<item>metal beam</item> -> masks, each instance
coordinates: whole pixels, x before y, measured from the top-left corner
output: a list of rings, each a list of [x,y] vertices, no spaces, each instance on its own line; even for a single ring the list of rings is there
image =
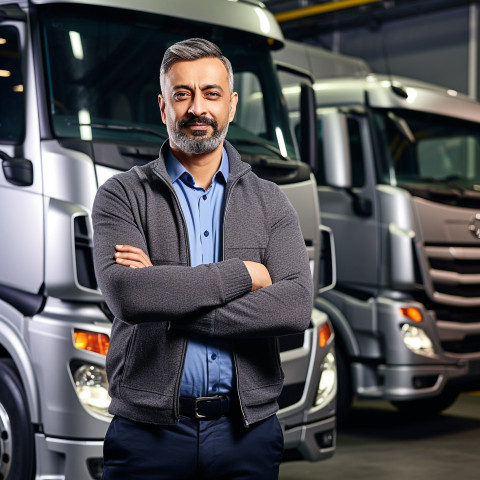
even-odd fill
[[[479,24],[479,8],[477,4],[472,3],[470,7],[469,38],[468,61],[468,93],[471,98],[478,100],[478,53],[479,55],[478,46]]]
[[[359,7],[367,4],[378,3],[382,2],[384,0],[340,0],[332,2],[320,4],[275,14],[275,16],[278,22],[285,22],[304,18],[325,13],[337,11],[349,8]]]
[[[432,12],[474,4],[478,5],[480,0],[424,0],[420,1],[406,0],[383,0],[353,7],[330,11],[323,14],[315,14],[292,20],[283,20],[282,29],[286,38],[302,41],[306,41],[319,35],[331,32],[340,31],[364,27],[372,29],[380,28],[383,24],[409,17],[428,14]],[[316,5],[316,7],[324,7],[332,5],[346,5],[345,0],[326,4]],[[276,13],[276,17],[282,13]]]

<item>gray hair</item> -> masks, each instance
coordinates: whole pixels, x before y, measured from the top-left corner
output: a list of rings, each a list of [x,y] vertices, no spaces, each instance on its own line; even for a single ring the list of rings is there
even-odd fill
[[[231,63],[222,53],[219,47],[215,44],[205,39],[199,38],[193,38],[174,43],[165,52],[160,69],[160,87],[163,92],[164,76],[176,61],[191,61],[204,58],[218,58],[224,65],[227,71],[230,93],[233,93],[234,88],[233,71]]]

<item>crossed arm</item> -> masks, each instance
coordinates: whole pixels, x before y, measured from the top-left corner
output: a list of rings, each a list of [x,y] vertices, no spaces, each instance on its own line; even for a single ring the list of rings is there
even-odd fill
[[[120,265],[132,268],[143,268],[153,266],[149,257],[141,248],[128,245],[116,245],[115,261]],[[250,261],[243,261],[252,280],[252,291],[254,291],[273,284],[269,273],[266,267],[262,264]]]
[[[259,337],[274,335],[280,335],[304,330],[307,326],[310,319],[311,307],[311,294],[301,281],[292,280],[282,281],[271,288],[265,288],[273,285],[272,279],[266,267],[262,264],[250,261],[243,261],[251,279],[251,297],[245,295],[218,308],[216,307],[184,316],[181,321],[171,322],[171,328],[205,336],[238,338],[238,336]],[[140,248],[128,245],[116,245],[115,260],[117,264],[134,269],[140,269],[153,266],[147,254]],[[293,296],[298,302],[292,302],[292,289],[296,292]],[[273,309],[277,314],[272,316]]]
[[[107,303],[116,317],[128,323],[163,322],[170,328],[185,330],[193,334],[230,338],[238,335],[258,337],[291,333],[304,330],[309,324],[313,300],[313,284],[304,242],[294,210],[282,194],[273,199],[275,210],[268,241],[262,260],[263,264],[244,260],[234,255],[220,262],[192,267],[152,258],[144,233],[138,226],[141,222],[137,208],[133,208],[123,186],[113,180],[100,189],[93,209],[95,270],[98,282]]]

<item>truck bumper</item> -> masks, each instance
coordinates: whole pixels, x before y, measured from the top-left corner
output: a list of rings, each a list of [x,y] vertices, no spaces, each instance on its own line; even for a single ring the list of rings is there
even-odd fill
[[[332,378],[332,371],[335,367],[334,341],[333,330],[326,315],[315,308],[312,313],[312,323],[303,336],[303,344],[293,349],[282,351],[282,366],[285,373],[284,390],[278,402],[284,407],[279,410],[278,415],[284,434],[285,460],[300,460],[317,461],[331,457],[335,451],[336,443],[336,419],[335,415],[336,399],[336,370]],[[331,392],[321,400],[317,398],[323,375],[325,375],[333,381]],[[332,335],[326,345],[320,346],[319,337],[321,330],[327,326]]]
[[[35,480],[101,480],[103,462],[103,440],[93,441],[89,441],[71,440],[48,437],[42,434],[36,434],[35,438],[36,456],[36,467],[37,467]]]
[[[367,382],[358,380],[357,385],[364,385],[359,387],[357,392],[361,397],[380,398],[391,401],[412,400],[440,395],[448,384],[467,381],[469,368],[468,365],[410,365],[402,366],[380,365],[376,373],[380,381],[371,387],[366,386]],[[353,370],[357,378],[365,377],[365,365],[353,364]]]
[[[311,461],[323,460],[332,456],[335,450],[336,440],[336,418],[334,416],[321,420],[291,428],[284,432],[284,442],[287,460],[290,453],[292,459],[301,459]]]
[[[388,299],[380,298],[375,302],[378,315],[378,338],[383,340],[383,357],[380,362],[352,363],[353,373],[359,396],[383,398],[390,401],[412,400],[441,395],[447,386],[458,388],[459,391],[472,389],[480,383],[480,352],[476,351],[461,353],[448,352],[444,348],[452,338],[459,341],[466,335],[480,335],[480,324],[472,323],[467,325],[450,322],[439,322],[434,314],[418,302],[394,302]],[[423,333],[430,343],[432,351],[425,353],[408,348],[402,337],[401,331],[404,325],[409,325],[414,331]],[[421,315],[421,321],[414,322],[400,312],[408,307],[415,308]],[[366,348],[363,357],[368,358]]]

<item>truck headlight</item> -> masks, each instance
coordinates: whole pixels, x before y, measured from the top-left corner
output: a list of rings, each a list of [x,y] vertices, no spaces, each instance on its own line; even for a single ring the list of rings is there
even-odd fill
[[[401,327],[401,333],[403,341],[407,348],[413,352],[417,354],[423,354],[430,355],[434,354],[433,344],[431,340],[423,329],[419,327],[405,323]]]
[[[337,374],[335,356],[333,352],[328,352],[321,365],[321,374],[314,406],[324,406],[334,399],[337,389]]]
[[[112,416],[107,412],[111,399],[108,393],[108,383],[105,368],[91,364],[81,364],[73,373],[73,378],[77,395],[83,406],[91,413],[97,414],[108,417]]]

